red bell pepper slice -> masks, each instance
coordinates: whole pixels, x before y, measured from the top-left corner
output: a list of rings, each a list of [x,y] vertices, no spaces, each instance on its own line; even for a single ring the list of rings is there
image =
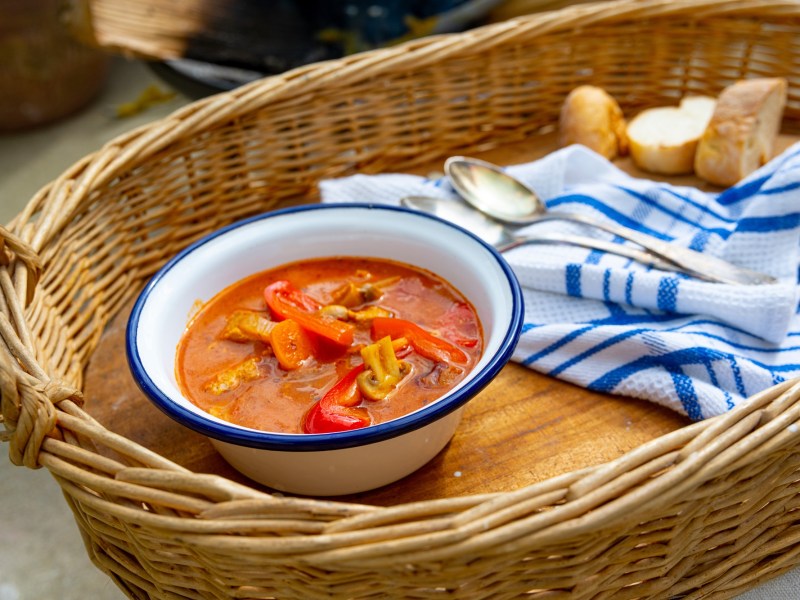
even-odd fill
[[[318,302],[285,280],[279,280],[266,287],[264,291],[264,297],[269,308],[275,318],[284,319],[290,318],[307,331],[328,339],[338,344],[348,346],[353,343],[353,339],[355,328],[353,324],[344,322],[329,316],[316,313],[322,307]]]
[[[304,310],[306,312],[313,312],[321,309],[321,304],[286,280],[278,280],[266,287],[264,292],[266,300],[272,312],[281,319],[290,317],[289,315],[282,313],[281,309],[286,306]]]
[[[303,431],[308,434],[329,433],[358,429],[371,425],[371,419],[365,408],[355,406],[361,401],[361,395],[357,385],[357,377],[365,368],[364,364],[360,364],[351,370],[341,379],[307,412],[303,422]]]
[[[468,362],[468,356],[463,351],[453,344],[432,334],[413,322],[397,318],[377,317],[372,320],[372,339],[379,339],[388,335],[393,339],[405,337],[416,352],[432,360],[439,362],[464,364]]]

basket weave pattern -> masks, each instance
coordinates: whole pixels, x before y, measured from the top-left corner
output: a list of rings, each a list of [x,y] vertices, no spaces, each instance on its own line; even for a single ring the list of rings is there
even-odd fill
[[[233,220],[288,203],[314,201],[319,179],[361,172],[405,171],[457,153],[468,153],[531,139],[554,128],[563,97],[581,82],[602,85],[628,110],[673,102],[686,93],[713,94],[742,76],[784,76],[790,83],[784,130],[800,131],[800,3],[793,1],[621,1],[526,16],[456,35],[438,37],[303,68],[191,104],[167,118],[117,138],[46,186],[0,236],[0,384],[5,435],[14,464],[47,468],[63,488],[93,561],[131,598],[513,598],[728,598],[800,563],[800,384],[788,381],[758,395],[733,412],[662,436],[607,464],[567,474],[517,490],[384,507],[266,494],[218,476],[195,474],[101,426],[81,408],[83,375],[105,326],[168,258],[197,238]]]

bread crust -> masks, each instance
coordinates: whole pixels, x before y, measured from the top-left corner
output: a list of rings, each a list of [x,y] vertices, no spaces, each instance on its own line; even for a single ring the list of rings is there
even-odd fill
[[[582,144],[610,160],[627,153],[626,125],[622,110],[615,99],[603,89],[597,86],[583,85],[571,90],[561,107],[559,126],[559,142],[562,147],[573,144]]]
[[[726,187],[733,185],[773,157],[787,96],[787,81],[782,78],[761,78],[740,81],[727,87],[720,93],[715,111],[707,128],[699,142],[695,159],[694,170],[699,177],[713,184]]]

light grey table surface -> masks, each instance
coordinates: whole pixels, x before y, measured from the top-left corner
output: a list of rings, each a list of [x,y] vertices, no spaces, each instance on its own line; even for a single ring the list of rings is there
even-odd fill
[[[124,596],[108,578],[91,564],[85,551],[76,525],[56,483],[44,470],[34,471],[13,466],[3,455],[0,459],[0,594],[0,600],[119,600]],[[118,119],[114,117],[114,107],[133,100],[149,85],[156,84],[163,90],[170,90],[141,63],[119,59],[114,62],[108,83],[99,98],[83,111],[61,122],[42,128],[19,133],[0,135],[0,223],[8,223],[38,190],[83,156],[99,149],[103,143],[140,125],[165,116],[190,101],[182,95],[130,118]],[[740,596],[742,600],[800,600],[800,568]],[[7,448],[0,446],[0,451],[7,454]]]

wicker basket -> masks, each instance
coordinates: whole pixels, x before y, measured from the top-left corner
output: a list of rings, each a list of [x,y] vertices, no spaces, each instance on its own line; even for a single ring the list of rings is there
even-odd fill
[[[304,68],[191,104],[165,119],[122,136],[75,165],[36,195],[2,235],[0,274],[0,379],[3,417],[13,463],[46,467],[58,481],[82,531],[91,559],[132,598],[513,598],[728,598],[800,563],[800,385],[790,381],[762,393],[731,413],[679,429],[607,463],[514,490],[385,507],[271,495],[218,476],[195,474],[101,426],[81,408],[82,377],[105,326],[167,259],[194,239],[232,220],[288,202],[314,200],[317,180],[355,172],[406,171],[449,156],[531,139],[553,127],[563,96],[576,85],[590,81],[609,89],[627,109],[670,102],[688,92],[713,94],[742,76],[786,76],[790,83],[784,130],[797,133],[800,114],[800,2],[764,0],[626,1],[576,6]]]

